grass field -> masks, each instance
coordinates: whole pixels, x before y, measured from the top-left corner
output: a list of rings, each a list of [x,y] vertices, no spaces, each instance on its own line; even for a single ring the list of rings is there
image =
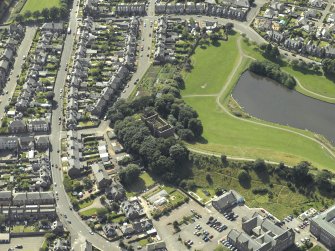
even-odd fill
[[[303,72],[297,70],[291,69],[293,68],[289,66],[285,66],[281,68],[293,76],[300,82],[302,86],[308,90],[327,97],[335,98],[335,83],[329,79],[324,76],[320,74],[319,75],[312,72],[307,71]],[[243,51],[248,55],[259,60],[265,60],[265,59],[258,50],[256,46],[250,43],[243,41],[241,43]],[[311,93],[305,91],[297,85],[296,90],[306,95],[328,102],[335,103],[335,100],[327,98],[323,98],[319,96],[312,95]]]
[[[223,168],[211,165],[202,168],[193,166],[192,171],[192,175],[190,179],[191,181],[192,179],[198,188],[197,191],[204,189],[208,191],[213,191],[217,188],[226,189],[232,189],[240,193],[244,198],[248,207],[261,207],[266,209],[280,219],[282,219],[289,214],[292,214],[295,209],[299,213],[311,207],[314,207],[320,209],[324,207],[322,204],[321,199],[315,200],[313,196],[310,198],[297,192],[291,190],[287,187],[286,182],[274,174],[264,175],[263,174],[259,175],[252,171],[250,171],[251,180],[250,184],[239,184],[238,175],[240,168],[233,168],[229,167]],[[268,194],[261,195],[252,193],[253,188],[268,188],[273,193],[273,197],[271,199]],[[332,204],[332,200],[324,197],[322,198],[330,204]],[[211,182],[206,178],[207,174],[211,174]],[[269,184],[272,184],[270,188]]]
[[[314,246],[314,247],[309,250],[311,251],[325,251],[327,250],[323,248],[317,245],[318,246]]]
[[[15,225],[12,230],[12,232],[18,233],[23,232],[34,232],[35,230],[34,226],[29,226],[19,225]]]
[[[22,14],[29,10],[29,11],[33,12],[37,10],[41,11],[42,10],[45,8],[58,7],[60,7],[61,3],[60,0],[27,0],[24,6],[21,11]]]
[[[210,152],[220,153],[224,153],[228,155],[249,158],[262,158],[279,162],[282,161],[288,164],[295,164],[303,160],[309,161],[314,165],[320,168],[335,169],[335,159],[330,156],[318,143],[293,133],[274,128],[266,127],[262,125],[254,124],[229,115],[217,107],[216,97],[185,97],[185,95],[197,95],[218,93],[220,89],[224,86],[228,73],[223,73],[221,69],[232,69],[237,66],[236,63],[239,55],[237,49],[232,49],[232,44],[236,44],[237,35],[230,38],[228,42],[223,42],[220,47],[211,46],[206,49],[202,49],[198,48],[192,58],[194,69],[189,73],[184,73],[185,84],[186,88],[182,93],[185,101],[197,111],[204,127],[203,141],[192,146],[198,149]],[[227,97],[238,77],[240,72],[247,66],[247,62],[242,61],[241,67],[241,71],[236,74],[226,92],[222,97]],[[289,128],[295,131],[313,137],[311,133],[296,129]],[[209,82],[214,83],[206,88],[201,88],[202,84]],[[211,59],[212,55],[216,55],[220,59],[220,63]],[[232,50],[236,51],[233,55],[229,52]],[[211,69],[211,74],[208,74],[209,69]],[[204,58],[207,53],[210,56]],[[227,100],[221,100],[222,104]],[[288,127],[278,126],[282,128]]]
[[[142,172],[137,182],[135,182],[132,184],[125,187],[127,193],[127,197],[132,197],[139,193],[143,192],[145,189],[153,185],[155,182],[150,175],[146,172]]]
[[[89,217],[93,215],[96,215],[97,211],[97,208],[92,208],[88,209],[79,213],[81,216],[85,216]]]
[[[236,63],[238,52],[236,48],[236,41],[239,36],[234,36],[227,42],[221,42],[220,45],[224,44],[224,46],[215,46],[211,45],[206,49],[201,49],[199,46],[196,50],[196,56],[192,58],[192,64],[195,68],[192,72],[192,74],[186,74],[184,79],[189,86],[182,92],[183,95],[206,94],[215,94],[219,92],[222,86],[222,83],[226,82],[229,74],[233,69]]]

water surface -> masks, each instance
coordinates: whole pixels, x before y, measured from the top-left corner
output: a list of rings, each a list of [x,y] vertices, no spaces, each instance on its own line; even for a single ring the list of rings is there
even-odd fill
[[[235,100],[243,107],[246,112],[255,117],[265,120],[302,129],[306,129],[321,134],[334,143],[335,141],[335,105],[311,98],[300,93],[294,90],[290,90],[282,86],[273,80],[256,75],[248,71],[242,74],[232,94]]]

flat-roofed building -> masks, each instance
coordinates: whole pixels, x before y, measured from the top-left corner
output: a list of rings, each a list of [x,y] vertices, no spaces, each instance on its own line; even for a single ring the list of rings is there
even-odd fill
[[[333,205],[333,206],[324,212],[312,218],[310,222],[310,231],[313,235],[317,237],[317,239],[331,250],[335,249],[335,205]]]

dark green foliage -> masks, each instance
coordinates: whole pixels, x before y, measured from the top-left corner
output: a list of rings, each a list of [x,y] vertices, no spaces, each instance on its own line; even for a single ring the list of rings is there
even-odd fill
[[[173,137],[169,138],[156,138],[152,136],[149,130],[141,120],[135,119],[132,117],[126,117],[125,119],[116,122],[114,128],[116,134],[118,138],[123,144],[126,150],[133,155],[135,159],[139,159],[148,170],[162,178],[164,180],[175,183],[179,181],[178,173],[179,169],[183,167],[184,163],[188,160],[188,150],[175,139]]]
[[[240,170],[238,176],[239,182],[242,183],[246,183],[250,182],[251,178],[248,172],[244,170]]]
[[[279,50],[277,46],[273,46],[269,43],[270,44],[262,44],[260,47],[260,48],[262,51],[263,56],[270,59],[275,60],[279,58],[280,54]]]
[[[330,76],[334,76],[335,74],[335,59],[324,59],[322,62],[322,68],[324,72],[325,75]]]
[[[294,88],[296,84],[296,80],[290,75],[280,70],[279,66],[276,65],[268,61],[254,61],[249,65],[249,70],[259,75],[263,76],[268,77],[274,80],[290,89]]]
[[[125,184],[131,184],[136,181],[139,177],[141,171],[140,170],[139,166],[135,164],[130,164],[125,168],[124,168],[119,172],[119,176],[122,183]]]

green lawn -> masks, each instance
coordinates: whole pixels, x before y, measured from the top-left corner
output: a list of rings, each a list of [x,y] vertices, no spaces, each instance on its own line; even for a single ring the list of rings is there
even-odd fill
[[[18,233],[23,232],[34,232],[35,230],[34,226],[28,226],[20,225],[17,225],[13,226],[12,232]]]
[[[58,7],[60,7],[61,3],[60,0],[27,0],[24,6],[21,11],[22,14],[29,10],[29,11],[33,12],[37,10],[41,11],[42,10],[45,8]]]
[[[202,150],[220,154],[223,153],[234,156],[253,158],[262,158],[279,162],[283,161],[288,164],[295,164],[303,160],[309,161],[316,166],[322,168],[335,169],[335,160],[317,143],[295,134],[277,129],[254,124],[230,116],[218,109],[215,101],[215,97],[191,97],[184,100],[197,111],[204,128],[203,136],[209,143],[198,143],[192,146]]]
[[[139,177],[139,179],[135,182],[131,184],[126,186],[127,197],[131,197],[137,195],[135,194],[140,193],[147,188],[155,183],[155,182],[152,178],[147,172],[143,172]]]
[[[79,213],[81,216],[85,216],[89,217],[96,214],[97,212],[97,208],[92,208],[87,210],[86,210]]]
[[[147,172],[143,172],[140,176],[140,179],[144,181],[146,187],[148,187],[154,184],[155,182],[152,178]]]
[[[335,83],[322,75],[318,75],[308,71],[302,72],[297,70],[294,70],[289,66],[282,67],[282,69],[289,73],[297,79],[305,89],[316,93],[320,95],[327,96],[323,98],[319,96],[316,96],[304,90],[297,85],[296,90],[308,96],[314,97],[328,102],[335,103],[335,100],[327,98],[328,97],[335,98]],[[258,50],[256,46],[250,43],[243,41],[241,44],[243,51],[248,55],[259,60],[263,60],[265,59]]]
[[[94,200],[87,200],[89,201],[84,201],[81,203],[80,201],[79,204],[79,208],[82,209],[87,207],[93,204]]]
[[[198,149],[219,154],[224,153],[228,155],[249,158],[262,158],[279,162],[282,161],[288,164],[295,164],[303,160],[309,161],[317,167],[331,169],[335,168],[335,159],[330,156],[319,144],[309,139],[296,134],[278,129],[252,123],[253,119],[246,121],[229,115],[217,107],[216,101],[216,97],[185,97],[184,100],[197,111],[204,127],[203,140],[192,146]],[[223,87],[230,72],[236,65],[238,54],[236,47],[236,36],[230,38],[228,42],[222,42],[220,47],[211,46],[206,49],[202,49],[198,48],[192,58],[194,69],[189,73],[184,73],[185,85],[186,87],[182,95],[217,93]],[[221,103],[225,103],[230,92],[233,88],[233,84],[237,82],[239,74],[247,67],[248,60],[242,61],[241,68],[234,77],[232,82],[222,97]],[[221,64],[209,57],[204,60],[204,56],[207,51],[210,55],[214,55],[218,58],[220,58]],[[290,128],[292,130],[313,137],[312,133],[301,130]],[[202,89],[203,82],[210,82],[215,84]],[[261,122],[269,125],[273,124],[262,121]],[[222,68],[231,70],[224,72]],[[233,50],[234,54],[228,53]],[[283,126],[275,125],[284,128],[288,128]]]
[[[323,208],[321,196],[317,191],[316,193],[320,199],[316,200],[315,196],[307,197],[297,192],[291,190],[286,186],[287,182],[274,174],[263,175],[259,175],[252,171],[249,171],[251,178],[250,184],[241,184],[238,180],[238,174],[241,168],[235,167],[228,167],[222,168],[211,164],[205,167],[200,167],[192,166],[192,174],[190,178],[196,185],[198,190],[207,189],[205,190],[213,191],[217,188],[229,190],[232,189],[240,193],[244,198],[248,207],[263,207],[277,217],[281,219],[290,214],[295,210],[299,213],[311,207],[319,209]],[[255,188],[266,188],[273,193],[273,198],[269,198],[268,194],[262,195],[255,194],[251,191]],[[332,204],[332,199],[328,199],[324,197],[323,198],[329,205]],[[210,173],[211,181],[210,181],[205,177]],[[270,188],[269,184],[272,184]]]
[[[192,57],[192,66],[194,67],[191,74],[184,74],[184,79],[187,85],[186,89],[182,91],[182,95],[205,94],[215,94],[219,92],[221,88],[223,83],[226,81],[229,74],[233,69],[236,63],[238,52],[236,48],[236,41],[238,37],[237,35],[229,38],[228,42],[220,42],[220,44],[225,46],[210,46],[205,49],[199,47],[196,49],[195,56]]]
[[[318,246],[314,246],[311,250],[310,248],[310,251],[325,251],[327,250],[323,248],[317,245]]]

